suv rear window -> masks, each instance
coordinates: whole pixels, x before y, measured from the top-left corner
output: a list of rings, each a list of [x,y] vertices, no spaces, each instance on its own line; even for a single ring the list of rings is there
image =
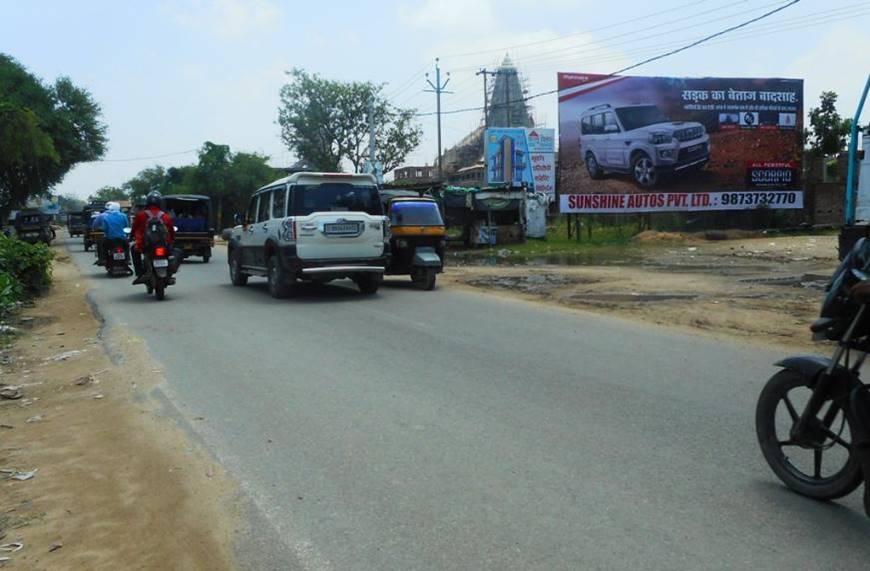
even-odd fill
[[[396,225],[427,226],[440,226],[444,225],[440,212],[436,204],[427,202],[395,202],[390,209],[391,224]]]
[[[299,185],[291,188],[292,197],[291,202],[292,216],[306,216],[315,212],[329,212],[342,211],[365,212],[371,215],[383,215],[383,209],[376,186],[359,186],[343,183],[325,183],[317,185]]]

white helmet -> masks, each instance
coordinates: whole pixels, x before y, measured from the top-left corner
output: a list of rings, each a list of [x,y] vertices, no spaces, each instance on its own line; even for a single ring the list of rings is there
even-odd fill
[[[113,202],[113,201],[107,203],[107,210],[110,212],[120,212],[120,204],[117,202]]]

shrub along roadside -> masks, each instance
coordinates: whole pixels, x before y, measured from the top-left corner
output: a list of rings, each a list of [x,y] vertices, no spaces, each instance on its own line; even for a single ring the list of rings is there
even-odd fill
[[[29,244],[17,239],[0,235],[0,317],[4,316],[14,309],[19,302],[29,299],[41,293],[50,285],[53,254],[49,247],[42,243],[34,244]]]

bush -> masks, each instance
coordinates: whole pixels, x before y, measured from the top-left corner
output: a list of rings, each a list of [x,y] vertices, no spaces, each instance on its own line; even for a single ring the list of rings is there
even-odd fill
[[[14,238],[0,236],[0,313],[6,313],[19,301],[39,294],[50,285],[53,253],[45,244],[29,244]]]

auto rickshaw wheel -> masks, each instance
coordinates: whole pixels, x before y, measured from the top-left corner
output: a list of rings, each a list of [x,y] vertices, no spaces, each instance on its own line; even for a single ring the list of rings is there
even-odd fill
[[[418,268],[412,274],[412,280],[417,287],[423,290],[428,291],[433,290],[436,282],[437,273],[434,268]]]

